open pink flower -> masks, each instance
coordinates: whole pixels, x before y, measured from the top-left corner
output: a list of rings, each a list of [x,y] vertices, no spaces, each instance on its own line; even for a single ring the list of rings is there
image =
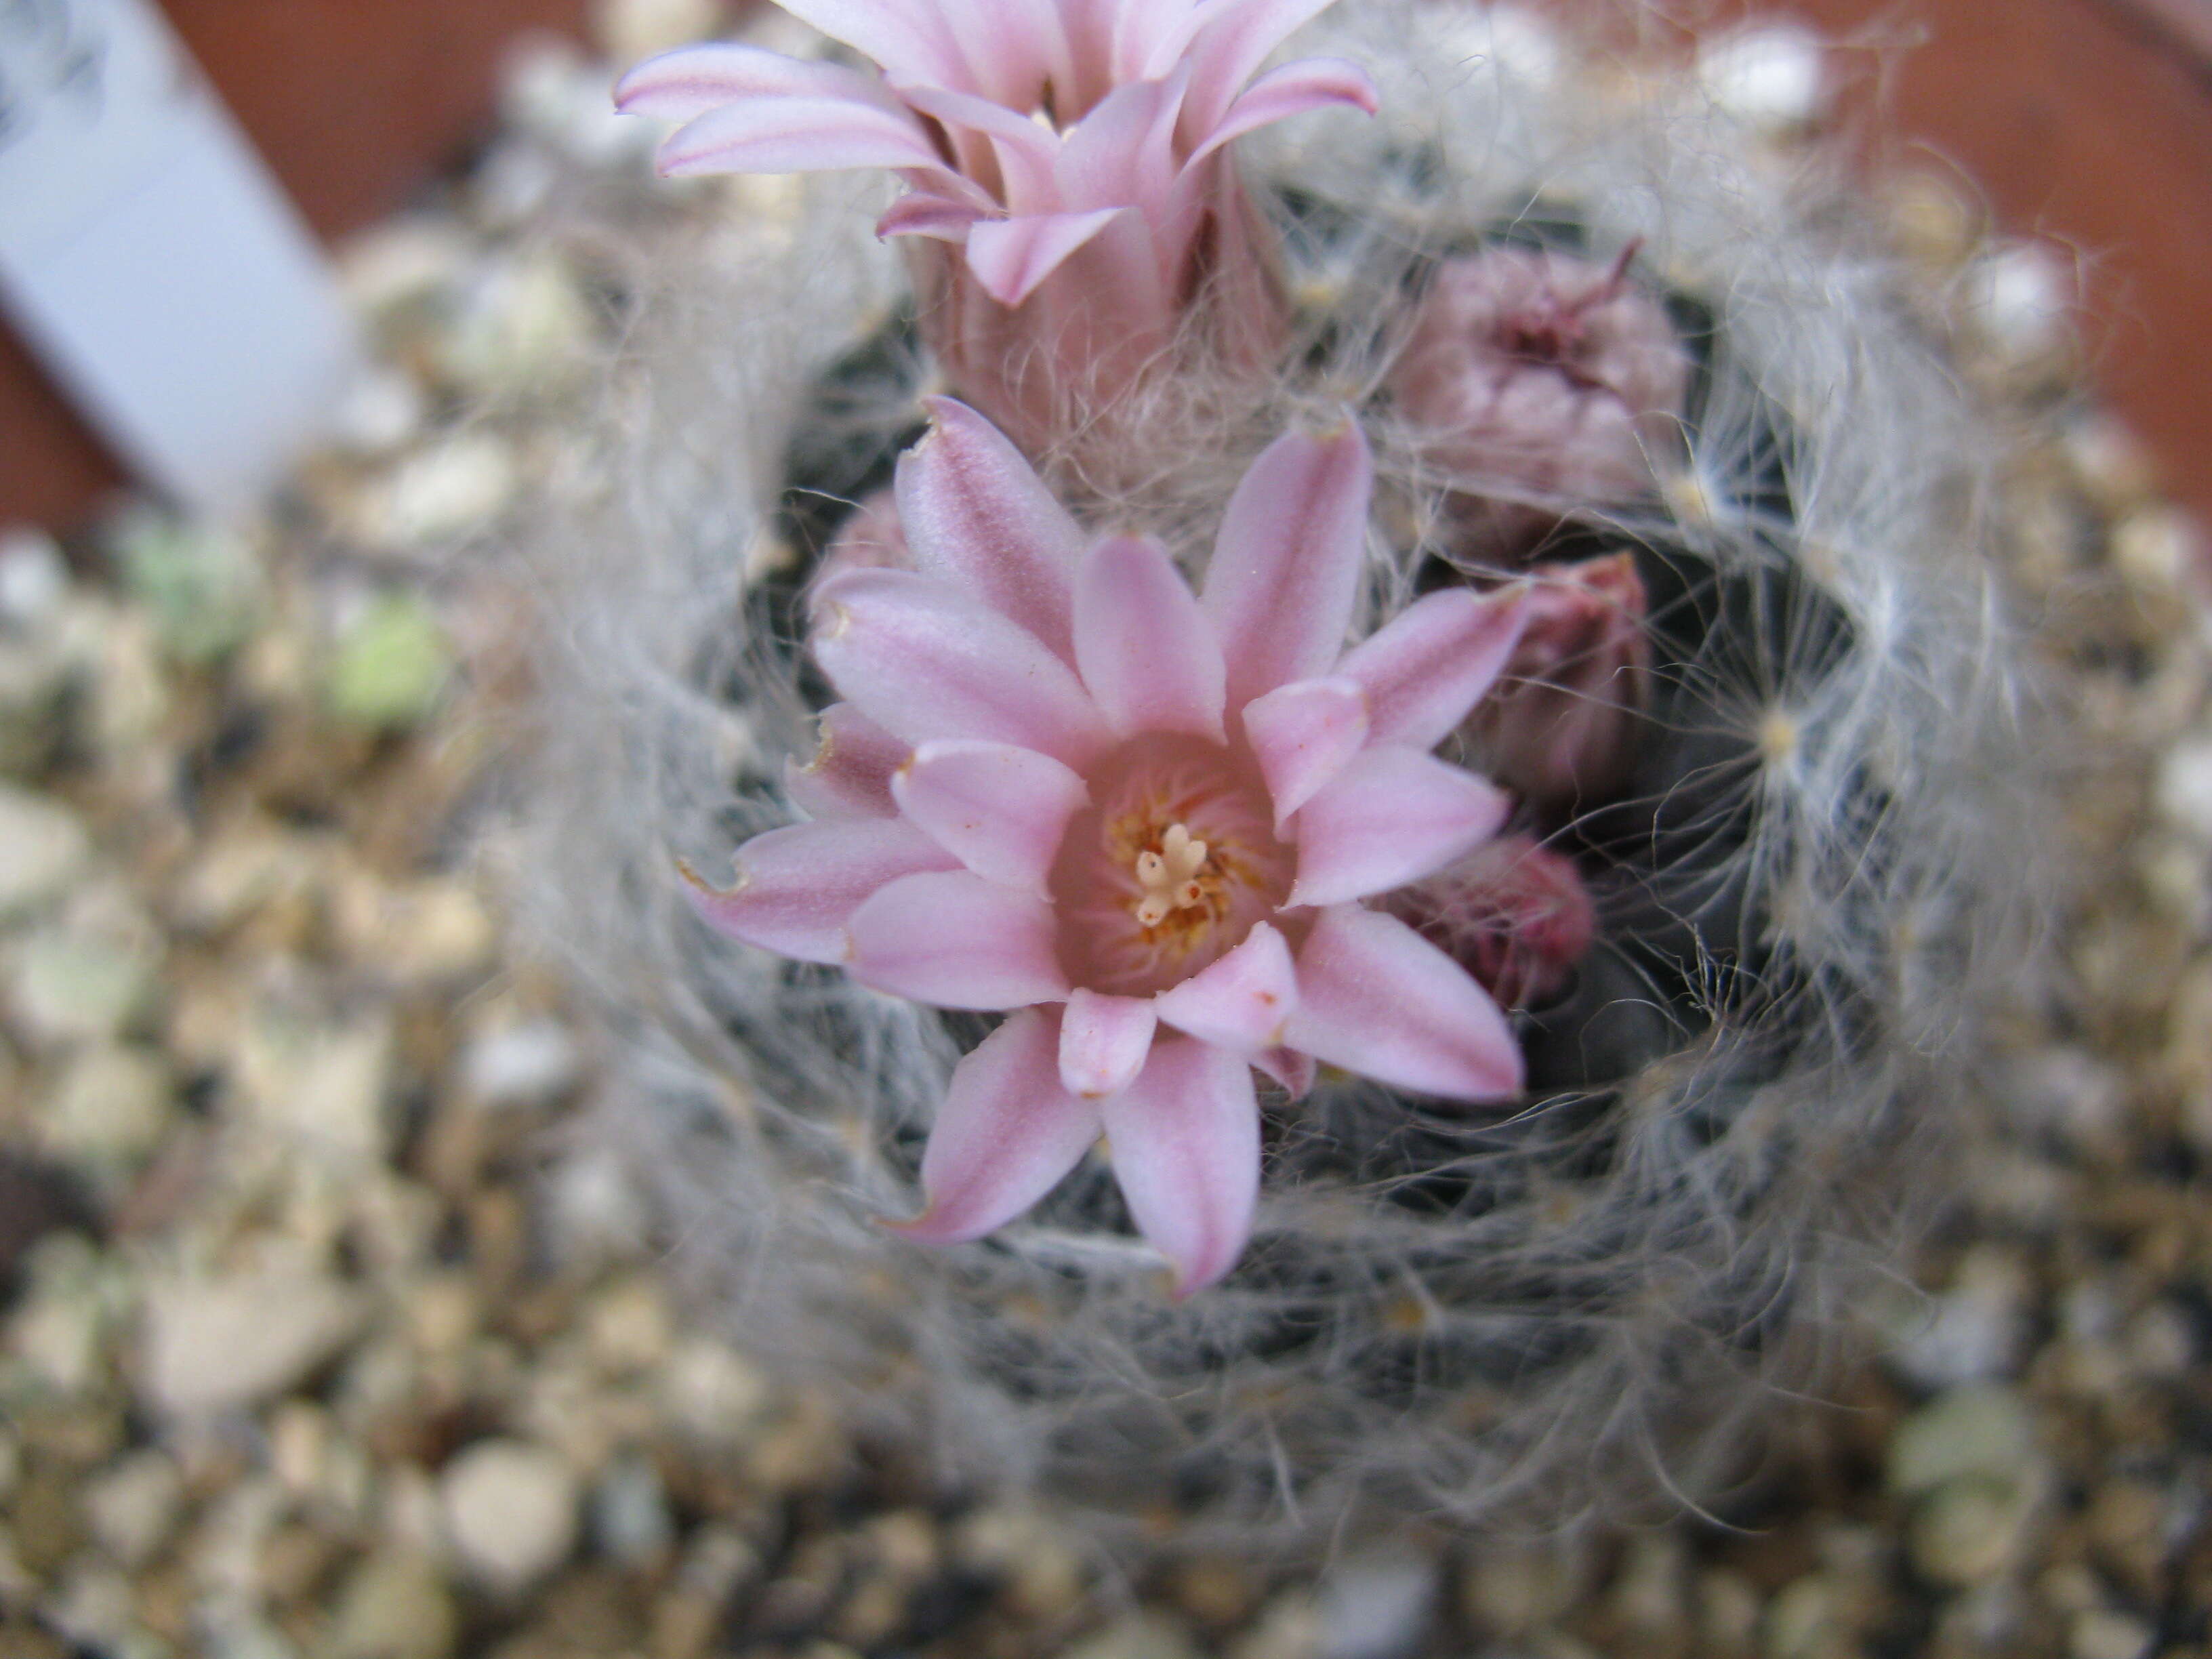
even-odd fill
[[[1252,78],[1275,46],[1334,0],[781,0],[785,9],[877,62],[882,77],[730,43],[687,47],[641,64],[617,88],[623,110],[684,121],[659,152],[664,173],[817,171],[880,167],[895,170],[910,187],[880,221],[879,234],[921,238],[943,255],[921,258],[925,329],[957,385],[1033,447],[1056,398],[1111,396],[1167,348],[1180,315],[1210,277],[1232,291],[1222,312],[1252,346],[1271,344],[1280,310],[1256,220],[1237,189],[1224,147],[1242,134],[1304,111],[1344,103],[1372,112],[1376,94],[1364,71],[1341,60],[1304,59]]]
[[[824,713],[823,750],[789,784],[812,820],[746,842],[731,890],[696,894],[706,919],[744,940],[802,960],[843,963],[866,986],[944,1008],[1016,1011],[957,1068],[921,1164],[927,1209],[900,1230],[921,1241],[962,1241],[990,1231],[1034,1205],[1104,1133],[1130,1212],[1188,1294],[1228,1271],[1249,1237],[1260,1170],[1255,1066],[1299,1095],[1321,1060],[1410,1091],[1472,1102],[1512,1096],[1522,1080],[1518,1048],[1495,1001],[1445,952],[1364,901],[1423,878],[1494,835],[1509,810],[1500,791],[1429,754],[1497,678],[1522,627],[1524,594],[1450,590],[1422,599],[1350,652],[1342,649],[1360,580],[1372,466],[1358,428],[1279,439],[1250,467],[1227,505],[1202,594],[1194,594],[1158,540],[1131,535],[1086,540],[1005,437],[963,404],[938,399],[933,431],[900,462],[896,489],[914,568],[849,570],[817,591],[812,654],[845,700]]]

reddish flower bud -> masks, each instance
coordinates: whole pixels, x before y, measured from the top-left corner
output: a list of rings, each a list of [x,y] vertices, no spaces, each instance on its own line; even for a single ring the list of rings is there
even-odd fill
[[[1522,836],[1510,836],[1490,842],[1438,874],[1392,898],[1389,908],[1463,966],[1503,1007],[1519,1008],[1540,1005],[1559,994],[1595,935],[1595,916],[1591,900],[1572,861]]]
[[[1523,547],[1574,507],[1632,501],[1654,488],[1654,459],[1680,451],[1680,426],[1691,362],[1662,307],[1626,278],[1633,243],[1609,270],[1558,252],[1503,246],[1443,261],[1424,297],[1391,380],[1399,408],[1448,485],[1449,514],[1472,552]]]
[[[1486,773],[1543,808],[1560,808],[1601,799],[1622,786],[1635,761],[1634,746],[1649,696],[1651,650],[1644,629],[1647,595],[1632,556],[1625,553],[1579,563],[1537,567],[1532,573],[1527,623],[1494,690],[1476,708],[1468,726]]]
[[[816,592],[836,577],[848,571],[872,568],[912,569],[913,558],[892,490],[888,486],[864,496],[841,524],[823,550],[811,587]]]

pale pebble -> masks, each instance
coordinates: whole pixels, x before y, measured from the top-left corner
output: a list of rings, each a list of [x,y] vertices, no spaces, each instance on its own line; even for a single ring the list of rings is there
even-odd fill
[[[253,1271],[218,1278],[193,1278],[157,1285],[150,1294],[138,1387],[147,1403],[164,1416],[197,1420],[249,1407],[289,1390],[334,1355],[357,1329],[365,1311],[358,1292],[330,1278],[281,1270]]]
[[[114,1041],[144,1007],[153,988],[154,966],[148,951],[137,943],[66,928],[48,928],[24,941],[15,956],[8,999],[17,1030],[36,1048]]]
[[[54,1629],[74,1643],[115,1659],[151,1659],[143,1632],[136,1629],[135,1598],[129,1577],[115,1567],[93,1559],[76,1563],[45,1601],[41,1610]]]
[[[461,228],[445,217],[425,214],[389,220],[349,240],[338,251],[337,267],[342,292],[359,313],[372,320],[384,320],[395,312],[426,302],[450,289],[471,269],[477,256],[476,246]]]
[[[388,1013],[365,1013],[357,1025],[331,1028],[282,1004],[270,1003],[255,1011],[234,1059],[238,1101],[252,1122],[285,1145],[328,1166],[352,1170],[380,1163],[387,1149],[391,1128],[386,1109],[393,1060],[393,1037]]]
[[[150,1562],[170,1536],[181,1512],[185,1493],[183,1474],[173,1456],[156,1448],[131,1454],[90,1480],[80,1497],[89,1533],[116,1565],[133,1571]]]
[[[601,1476],[592,1492],[590,1505],[592,1538],[598,1551],[617,1562],[634,1568],[659,1560],[673,1546],[678,1534],[658,1468],[649,1457],[634,1455],[617,1458]]]
[[[64,890],[83,867],[91,853],[91,840],[79,815],[52,798],[0,782],[0,922],[46,902]]]
[[[1323,1626],[1320,1650],[1323,1659],[1398,1659],[1414,1651],[1425,1639],[1434,1620],[1438,1586],[1437,1561],[1428,1554],[1407,1551],[1352,1558],[1332,1566],[1318,1585]]]
[[[40,1143],[58,1159],[88,1167],[94,1176],[110,1178],[152,1155],[167,1130],[174,1091],[166,1066],[153,1051],[129,1047],[101,1047],[82,1051],[71,1060],[40,1106],[39,1120]]]
[[[2202,846],[2212,847],[2212,737],[2192,737],[2172,745],[2160,764],[2154,799],[2159,811],[2175,828],[2191,836]]]
[[[2069,1632],[2069,1652],[2072,1659],[2146,1659],[2157,1637],[2154,1629],[2141,1620],[2124,1613],[2103,1610],[2090,1610],[2075,1614]]]
[[[630,1277],[599,1293],[584,1310],[583,1330],[586,1349],[594,1364],[605,1375],[617,1377],[659,1370],[669,1358],[676,1320],[665,1291],[655,1277],[641,1274]]]
[[[1199,1651],[1187,1631],[1178,1623],[1160,1613],[1147,1612],[1124,1616],[1067,1647],[1063,1659],[1199,1659]]]
[[[1983,1385],[1954,1389],[1913,1413],[1895,1431],[1889,1447],[1887,1475],[1890,1490],[1907,1496],[1927,1492],[1956,1478],[1978,1475],[2015,1482],[2027,1476],[2034,1460],[2034,1429],[2026,1403],[2015,1391],[2000,1386]]]
[[[1228,1659],[1320,1659],[1322,1626],[1322,1612],[1310,1591],[1300,1589],[1281,1594],[1271,1601],[1251,1628],[1241,1634],[1228,1649]]]
[[[1947,1289],[1932,1297],[1900,1299],[1885,1321],[1890,1333],[1889,1357],[1893,1368],[1915,1385],[1929,1392],[1994,1379],[2010,1373],[2025,1342],[2033,1283],[2024,1265],[2013,1254],[1991,1245],[1978,1245],[1964,1253]]]
[[[726,1345],[709,1337],[692,1337],[681,1340],[659,1375],[662,1407],[673,1427],[696,1442],[708,1445],[729,1445],[744,1438],[772,1400],[769,1384],[760,1370]]]
[[[1927,1579],[1947,1586],[1965,1587],[1990,1581],[2008,1568],[2020,1556],[2035,1504],[2034,1489],[2027,1477],[1973,1474],[1948,1480],[1925,1498],[1913,1513],[1908,1543],[1914,1565]]]
[[[521,399],[549,396],[572,386],[587,366],[597,331],[596,319],[568,264],[548,252],[492,262],[472,276],[456,319],[442,337],[438,366],[444,377],[472,398]]]
[[[1583,1591],[1587,1565],[1579,1552],[1566,1545],[1517,1546],[1508,1542],[1478,1540],[1470,1545],[1462,1585],[1462,1602],[1471,1622],[1499,1636],[1520,1636],[1559,1618]]]
[[[364,369],[350,381],[330,415],[328,430],[334,447],[349,455],[368,459],[386,456],[403,447],[421,432],[428,414],[424,393],[410,374],[395,366],[376,365]]]
[[[1766,1605],[1759,1624],[1759,1648],[1765,1659],[1826,1659],[1847,1635],[1838,1616],[1835,1595],[1824,1576],[1808,1573],[1784,1586]]]
[[[579,1489],[575,1474],[562,1458],[543,1447],[510,1439],[478,1441],[456,1455],[440,1479],[441,1505],[447,1538],[470,1576],[495,1593],[513,1595],[523,1590],[568,1559],[577,1541]]]
[[[425,722],[441,706],[455,671],[455,650],[429,602],[412,592],[397,592],[380,596],[349,621],[336,637],[325,672],[325,702],[331,715],[339,724],[370,732],[402,732]]]
[[[459,1637],[459,1618],[453,1597],[433,1562],[421,1552],[388,1547],[365,1559],[349,1577],[339,1596],[328,1640],[328,1659],[442,1659],[453,1651]]]
[[[398,550],[417,550],[464,539],[483,532],[509,507],[522,485],[521,472],[511,447],[504,440],[488,433],[465,433],[405,457],[364,499],[361,521],[351,527],[366,540]]]
[[[0,531],[0,623],[23,629],[38,628],[55,617],[70,586],[67,563],[58,544],[45,532],[21,526]]]
[[[538,1106],[552,1103],[573,1086],[580,1071],[580,1049],[573,1034],[556,1019],[541,1018],[484,1031],[471,1038],[460,1060],[459,1071],[462,1091],[473,1103],[493,1108]]]

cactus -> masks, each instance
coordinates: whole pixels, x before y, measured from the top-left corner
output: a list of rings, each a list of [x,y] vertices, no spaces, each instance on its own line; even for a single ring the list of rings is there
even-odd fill
[[[1178,1505],[1198,1525],[1334,1527],[1355,1501],[1462,1520],[1673,1507],[1735,1475],[1775,1385],[1810,1377],[1927,1193],[1929,1148],[1954,1132],[1993,1009],[2023,974],[2054,878],[2039,712],[1996,573],[1998,426],[1961,386],[1832,175],[1780,165],[1767,142],[1658,69],[1624,88],[1567,52],[1540,77],[1464,51],[1462,8],[1345,0],[1297,44],[1373,76],[1378,112],[1316,110],[1237,141],[1237,167],[1283,303],[1265,354],[1165,347],[1149,373],[1073,381],[1112,404],[1024,404],[1027,459],[1085,537],[1153,538],[1194,585],[1236,486],[1272,443],[1356,410],[1376,488],[1347,642],[1355,646],[1440,590],[1528,588],[1555,613],[1439,754],[1514,787],[1506,837],[1377,902],[1475,975],[1513,1014],[1527,1087],[1509,1103],[1474,1108],[1326,1066],[1304,1098],[1264,1093],[1250,1244],[1208,1289],[1173,1302],[1159,1288],[1157,1222],[1101,1156],[1085,1157],[1023,1217],[968,1243],[918,1245],[877,1224],[914,1212],[935,1113],[957,1066],[1008,1026],[864,989],[835,961],[787,962],[701,925],[676,863],[718,876],[739,843],[793,822],[831,685],[803,641],[815,599],[911,557],[879,493],[935,388],[931,292],[869,236],[870,181],[830,179],[742,238],[713,224],[653,246],[601,442],[599,509],[545,535],[545,577],[568,618],[550,667],[539,860],[545,921],[628,1041],[620,1133],[668,1202],[690,1261],[760,1347],[927,1436],[954,1467],[1043,1483],[1109,1516]],[[1498,388],[1535,378],[1544,465],[1498,459]],[[1468,340],[1468,288],[1514,293]],[[1218,308],[1195,301],[1183,325],[1218,346]],[[1482,398],[1438,392],[1449,375],[1481,379]]]

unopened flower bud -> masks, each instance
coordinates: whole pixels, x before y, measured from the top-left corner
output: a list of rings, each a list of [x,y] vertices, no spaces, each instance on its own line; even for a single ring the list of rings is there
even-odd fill
[[[1496,688],[1477,708],[1468,725],[1485,773],[1541,807],[1555,809],[1601,799],[1619,788],[1632,769],[1650,690],[1650,649],[1645,629],[1647,595],[1632,556],[1626,553],[1577,563],[1538,567],[1533,571],[1527,623]]]
[[[863,497],[838,527],[823,550],[811,586],[816,592],[836,576],[849,571],[872,568],[912,569],[912,556],[891,489],[883,488]]]
[[[1691,362],[1663,308],[1626,276],[1633,243],[1609,269],[1556,251],[1500,246],[1443,261],[1424,297],[1391,380],[1398,407],[1449,489],[1447,506],[1464,552],[1480,556],[1515,551],[1534,541],[1567,510],[1633,501],[1654,489],[1654,459],[1677,453]]]
[[[1522,836],[1510,836],[1485,843],[1459,862],[1392,899],[1390,908],[1461,964],[1505,1008],[1542,1006],[1559,994],[1595,936],[1595,917],[1592,902],[1572,860]]]

